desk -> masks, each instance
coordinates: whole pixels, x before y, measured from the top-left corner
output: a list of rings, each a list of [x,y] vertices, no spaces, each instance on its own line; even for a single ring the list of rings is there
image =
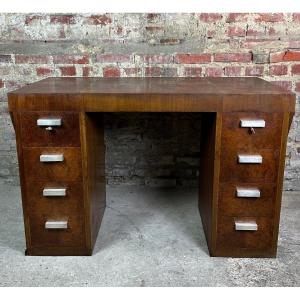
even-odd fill
[[[199,193],[199,209],[210,254],[214,256],[249,257],[276,257],[287,135],[295,109],[295,95],[258,78],[69,78],[48,78],[8,94],[10,111],[16,134],[27,250],[26,255],[91,255],[106,205],[105,190],[105,151],[102,112],[203,112],[201,142]]]

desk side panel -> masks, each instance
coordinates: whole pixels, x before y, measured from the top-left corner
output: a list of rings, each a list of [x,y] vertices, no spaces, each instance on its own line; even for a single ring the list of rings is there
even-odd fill
[[[214,251],[216,239],[216,217],[218,193],[218,187],[220,163],[219,159],[220,155],[220,144],[221,122],[221,118],[220,114],[214,113],[208,113],[203,115],[201,130],[201,139],[200,148],[201,146],[200,163],[199,188],[199,201],[198,206],[210,254],[214,256]]]
[[[97,238],[106,205],[106,190],[105,167],[105,151],[104,138],[103,119],[103,115],[98,113],[80,113],[80,119],[82,152],[83,177],[84,183],[85,210],[86,224],[88,224],[86,234],[89,247],[91,254]]]

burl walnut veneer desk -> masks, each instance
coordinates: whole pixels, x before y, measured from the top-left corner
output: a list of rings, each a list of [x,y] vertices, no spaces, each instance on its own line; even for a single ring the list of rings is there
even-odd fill
[[[27,255],[91,255],[106,205],[105,192],[105,151],[102,112],[203,112],[201,142],[199,193],[199,209],[210,254],[214,256],[249,257],[276,257],[287,136],[295,108],[295,96],[270,83],[257,78],[114,78],[49,78],[9,93],[9,107],[16,134],[27,250]]]

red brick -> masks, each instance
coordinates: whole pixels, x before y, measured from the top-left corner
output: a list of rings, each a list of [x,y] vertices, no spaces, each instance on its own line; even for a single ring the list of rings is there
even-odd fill
[[[66,66],[64,67],[59,67],[62,76],[75,76],[76,74],[76,68],[73,66]]]
[[[216,31],[214,30],[207,30],[206,35],[207,38],[211,38],[215,36],[216,35]]]
[[[88,18],[88,23],[94,25],[103,25],[101,26],[107,25],[111,23],[112,23],[112,19],[108,16],[104,14],[102,15],[93,15]]]
[[[54,55],[53,58],[53,63],[56,64],[88,64],[89,62],[89,56],[87,55]]]
[[[287,51],[284,57],[284,60],[287,61],[300,61],[300,51]]]
[[[125,71],[126,76],[130,77],[134,77],[138,75],[140,73],[141,69],[139,68],[134,67],[130,67],[128,68],[124,68],[124,73]]]
[[[243,22],[247,21],[248,15],[250,14],[244,13],[229,13],[229,14],[226,20],[227,23],[239,22]]]
[[[115,32],[118,36],[122,36],[123,34],[123,27],[122,26],[118,26],[114,29],[115,31]]]
[[[66,36],[65,31],[63,26],[62,28],[60,28],[59,34],[59,38],[62,39],[66,38]]]
[[[30,16],[26,16],[25,23],[25,25],[33,25],[40,22],[43,18],[42,16],[38,15],[28,15]]]
[[[154,32],[152,33],[158,32],[162,32],[164,31],[164,27],[160,26],[146,26],[145,28],[147,32],[152,32],[150,33]]]
[[[51,15],[50,18],[50,23],[59,24],[75,24],[76,22],[74,15]]]
[[[246,66],[245,72],[245,76],[261,76],[263,75],[264,67],[265,66],[248,66],[247,68]]]
[[[160,15],[159,13],[150,13],[148,14],[147,15],[147,20],[151,22],[158,18]]]
[[[151,76],[155,77],[159,76],[166,77],[176,77],[177,75],[177,69],[175,68],[156,67],[155,67],[146,67],[145,70],[145,75],[147,76]]]
[[[272,36],[286,35],[287,31],[286,33],[287,29],[285,28],[281,28],[283,29],[278,28],[271,27],[267,28],[267,35]]]
[[[296,82],[295,87],[295,92],[300,92],[300,82]],[[299,152],[300,154],[300,151]]]
[[[300,22],[300,13],[293,13],[292,18],[293,16],[293,21],[296,22]]]
[[[214,55],[214,61],[219,62],[251,62],[252,58],[252,53],[218,53]]]
[[[217,22],[218,21],[222,19],[222,14],[216,13],[201,13],[199,17],[200,20],[204,22],[211,23]]]
[[[85,67],[82,67],[82,76],[85,77],[89,77],[92,71],[92,67],[87,66],[83,66]]]
[[[4,87],[4,83],[0,78],[0,88]]]
[[[273,27],[269,27],[267,31],[267,34],[270,35],[276,35],[277,33],[276,29]]]
[[[242,68],[238,66],[227,66],[229,67],[225,67],[224,71],[226,76],[240,76],[241,74],[241,72]]]
[[[227,32],[228,36],[244,36],[246,35],[246,31],[245,28],[237,26],[229,26]]]
[[[200,67],[185,67],[184,70],[184,76],[191,77],[201,77],[202,73],[202,68]]]
[[[182,39],[174,38],[162,38],[164,39],[160,39],[160,44],[165,45],[176,45],[182,43],[183,41]]]
[[[103,69],[103,76],[106,77],[120,77],[120,69],[117,67],[106,67],[104,68]]]
[[[274,62],[291,61],[300,61],[300,51],[284,51],[282,52],[270,53],[270,62]]]
[[[292,65],[291,72],[292,75],[300,75],[300,64],[294,64],[296,65]]]
[[[289,42],[289,48],[296,48],[297,49],[298,48],[299,50],[300,46],[300,40],[292,40],[290,41]]]
[[[38,76],[44,76],[53,74],[53,70],[52,68],[42,67],[38,67],[37,69],[36,67],[36,72]]]
[[[142,61],[141,62],[149,64],[154,64],[158,63],[159,64],[172,63],[173,61],[173,56],[171,55],[167,55],[161,54],[163,55],[148,54],[142,55],[144,54],[138,54],[137,53],[136,58],[138,58]]]
[[[269,67],[269,74],[272,75],[276,76],[287,75],[287,71],[288,69],[286,65],[273,65]]]
[[[207,67],[205,70],[205,76],[212,77],[217,77],[222,76],[223,72],[223,69],[220,67]]]
[[[255,21],[258,22],[280,22],[284,20],[284,14],[282,13],[261,13],[256,15],[258,16],[256,18],[255,16]]]
[[[175,61],[176,63],[189,64],[206,63],[210,63],[212,55],[210,54],[205,53],[201,54],[176,54],[175,57]]]
[[[260,30],[253,28],[248,27],[247,29],[246,36],[264,36],[265,34],[265,30],[262,29]]]
[[[16,64],[46,64],[50,62],[50,60],[49,56],[37,55],[17,55],[16,54],[15,59]]]
[[[245,48],[252,49],[256,49],[260,47],[264,49],[270,48],[275,46],[272,44],[277,41],[278,43],[278,39],[246,39],[246,41],[243,41],[241,44],[242,47]]]
[[[276,85],[286,90],[291,91],[292,89],[292,82],[288,81],[272,81],[271,83]]]
[[[283,52],[270,53],[270,60],[271,64],[272,62],[277,63],[275,62],[280,62],[284,61],[284,57],[286,52],[285,51]]]
[[[100,54],[96,55],[96,62],[108,63],[121,62],[129,62],[131,61],[131,57],[130,55],[114,54]]]

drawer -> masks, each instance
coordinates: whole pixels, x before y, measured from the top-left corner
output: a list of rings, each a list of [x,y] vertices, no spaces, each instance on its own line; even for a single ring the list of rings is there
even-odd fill
[[[44,182],[26,182],[26,191],[27,207],[30,213],[38,213],[61,214],[78,214],[82,213],[84,208],[83,199],[83,187],[81,182],[63,182],[65,181],[51,182],[46,181]]]
[[[242,112],[238,113],[228,113],[224,114],[222,122],[222,148],[231,149],[245,150],[272,149],[280,149],[281,134],[283,119],[283,115],[278,113],[271,114],[259,112],[252,113],[246,112]],[[262,126],[263,122],[265,127],[253,127],[255,132],[252,134],[249,126]],[[243,125],[241,122],[243,119]]]
[[[231,150],[224,149],[221,153],[221,161],[220,178],[221,182],[239,182],[243,183],[252,182],[274,182],[277,177],[277,172],[279,160],[279,150],[260,150],[256,152],[241,152],[237,150]],[[240,163],[238,159],[239,155],[260,155],[262,158],[262,163]]]
[[[250,184],[240,183],[224,183],[220,184],[218,207],[219,214],[227,216],[273,216],[274,210],[275,209],[276,187],[274,184],[264,183],[252,183]],[[257,192],[259,192],[259,197],[257,197]],[[237,193],[237,188],[239,192],[239,196]]]
[[[48,182],[65,181],[80,181],[82,176],[81,155],[81,149],[76,147],[65,148],[61,147],[24,147],[23,150],[24,167],[25,177],[30,179],[30,181],[39,181],[44,180]],[[62,155],[63,161],[41,162],[39,157],[42,155]]]
[[[229,248],[233,249],[237,248],[258,249],[266,249],[272,246],[273,228],[273,223],[272,218],[264,217],[236,217],[220,216],[218,219],[217,248]],[[257,230],[253,231],[249,230],[236,230],[235,222],[248,222],[257,224]]]
[[[48,112],[25,112],[20,114],[21,126],[21,130],[22,142],[24,146],[80,146],[79,115],[76,113]],[[36,125],[39,120],[40,126]]]
[[[63,215],[40,214],[31,213],[29,216],[29,220],[31,243],[31,247],[70,247],[83,246],[85,241],[84,220],[83,216],[79,215]],[[52,222],[48,227],[55,227],[50,229],[46,229],[45,226],[46,222]],[[64,227],[62,222],[67,222],[66,227],[68,228],[63,229],[55,228],[56,227]]]

